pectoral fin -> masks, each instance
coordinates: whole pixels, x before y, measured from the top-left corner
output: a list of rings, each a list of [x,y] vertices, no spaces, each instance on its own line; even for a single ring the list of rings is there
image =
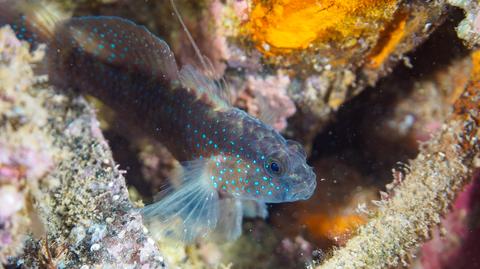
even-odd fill
[[[210,233],[217,225],[219,213],[219,199],[218,194],[209,181],[210,176],[204,160],[197,160],[183,164],[181,172],[177,173],[180,178],[178,179],[181,183],[178,188],[168,190],[161,200],[143,208],[142,212],[146,224],[150,229],[150,231],[156,238],[169,237],[180,240],[187,243],[192,241],[198,237],[204,237]]]

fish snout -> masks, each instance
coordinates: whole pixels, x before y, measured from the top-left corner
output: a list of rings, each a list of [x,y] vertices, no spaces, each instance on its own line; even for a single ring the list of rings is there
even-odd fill
[[[289,187],[289,194],[287,194],[289,201],[306,200],[310,198],[313,194],[315,190],[317,184],[316,180],[316,176],[311,167],[307,166],[308,169],[304,169],[302,174],[296,175],[296,179],[292,181]]]

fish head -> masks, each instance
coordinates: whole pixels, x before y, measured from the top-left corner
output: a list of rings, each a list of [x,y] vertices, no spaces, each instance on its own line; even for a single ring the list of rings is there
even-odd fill
[[[287,140],[273,128],[240,110],[232,110],[226,119],[235,119],[235,121],[228,120],[232,125],[224,130],[235,130],[235,134],[228,137],[225,143],[221,144],[222,152],[214,166],[214,186],[220,191],[239,199],[252,200],[268,203],[278,203],[309,199],[316,187],[316,175],[306,161],[307,155],[301,144],[292,140]]]
[[[244,181],[245,189],[241,194],[241,198],[255,200],[268,203],[278,203],[309,199],[313,193],[316,187],[316,175],[306,161],[307,156],[300,143],[290,140],[286,140],[279,135],[276,137],[270,137],[257,140],[254,144],[251,150],[257,152],[252,159],[246,160],[249,167],[246,177],[247,181]]]
[[[267,198],[265,202],[286,202],[309,199],[313,193],[316,187],[316,176],[312,168],[306,163],[306,154],[301,144],[292,140],[286,140],[282,143],[280,143],[266,151],[266,157],[263,166],[264,172],[271,177],[272,182],[280,187],[276,189],[276,191],[271,198]]]

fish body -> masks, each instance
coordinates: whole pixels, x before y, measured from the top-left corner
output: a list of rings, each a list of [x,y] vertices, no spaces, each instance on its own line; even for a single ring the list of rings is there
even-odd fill
[[[125,19],[114,17],[82,17],[54,20],[48,10],[40,8],[36,11],[23,5],[5,7],[0,4],[0,15],[7,13],[20,15],[21,19],[14,25],[18,34],[39,39],[47,44],[47,64],[51,80],[63,86],[67,86],[97,97],[115,110],[120,117],[164,144],[182,165],[176,174],[178,186],[167,191],[161,200],[144,208],[142,212],[147,222],[156,226],[161,236],[172,236],[187,241],[209,234],[213,230],[221,231],[227,239],[237,238],[241,233],[242,207],[250,201],[259,204],[260,210],[257,215],[266,216],[264,203],[275,203],[309,199],[316,186],[315,174],[306,163],[306,155],[300,144],[283,138],[277,131],[250,115],[230,105],[224,94],[225,89],[192,66],[186,66],[179,70],[168,45],[145,28]]]

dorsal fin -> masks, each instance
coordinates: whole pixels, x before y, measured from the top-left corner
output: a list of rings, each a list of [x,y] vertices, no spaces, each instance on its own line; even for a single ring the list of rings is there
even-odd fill
[[[196,94],[199,99],[206,95],[209,99],[215,105],[217,109],[227,109],[231,107],[230,98],[228,92],[224,90],[219,86],[217,82],[209,78],[192,66],[190,65],[185,65],[180,71],[180,80],[183,86],[190,89],[194,90]]]
[[[256,117],[264,123],[268,125],[273,127],[275,123],[277,117],[276,113],[277,112],[272,109],[272,105],[270,104],[271,100],[270,101],[267,97],[260,94],[255,94],[255,97],[257,101],[260,108],[259,113]]]
[[[157,77],[161,79],[172,81],[178,80],[178,68],[174,56],[167,43],[154,35],[145,28],[125,19],[114,17],[99,16],[97,17],[86,17],[74,18],[68,21],[65,25],[73,37],[72,42],[76,42],[78,48],[92,55],[99,60],[110,64],[124,67],[137,72],[141,72],[148,76]]]
[[[195,52],[195,53],[199,60],[205,73],[206,72],[207,72],[209,68],[206,61],[199,48],[196,44],[193,38],[185,24],[174,2],[174,0],[170,0],[171,5],[174,12],[179,21],[191,44]]]
[[[203,70],[203,74],[192,66],[188,65],[184,66],[181,71],[181,79],[183,86],[189,88],[197,90],[199,96],[206,94],[221,108],[231,107],[231,91],[224,79],[217,80],[213,79],[215,73],[213,65],[209,59],[202,54],[185,24],[173,0],[170,0],[172,8],[193,48]]]

